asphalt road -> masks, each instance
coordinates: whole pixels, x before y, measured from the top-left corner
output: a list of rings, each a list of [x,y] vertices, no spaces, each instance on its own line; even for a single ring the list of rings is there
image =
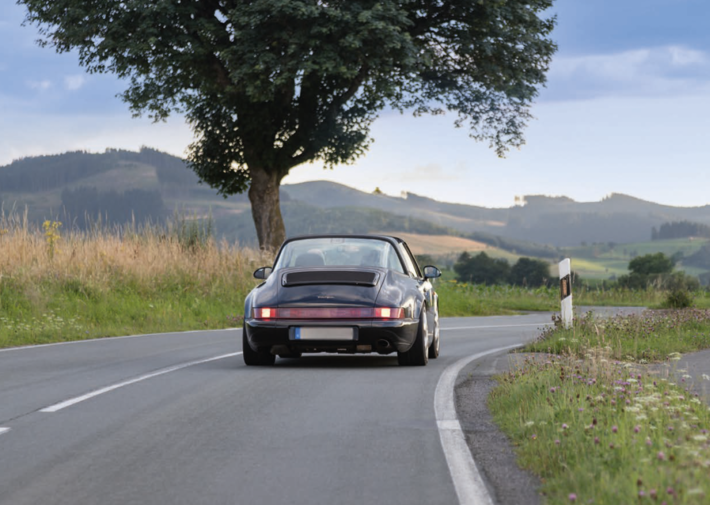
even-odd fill
[[[103,504],[310,504],[459,504],[435,415],[435,391],[442,372],[462,358],[534,339],[542,325],[550,321],[549,313],[523,316],[443,319],[441,356],[426,367],[398,368],[396,357],[317,355],[291,360],[278,359],[274,368],[245,367],[242,360],[240,330],[184,333],[121,338],[0,351],[0,504]]]

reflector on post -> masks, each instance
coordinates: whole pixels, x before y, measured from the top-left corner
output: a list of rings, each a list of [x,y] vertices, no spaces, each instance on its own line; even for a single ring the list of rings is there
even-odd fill
[[[572,327],[573,321],[572,289],[571,274],[571,262],[568,257],[559,263],[560,290],[561,304],[561,318],[564,328],[568,329]]]

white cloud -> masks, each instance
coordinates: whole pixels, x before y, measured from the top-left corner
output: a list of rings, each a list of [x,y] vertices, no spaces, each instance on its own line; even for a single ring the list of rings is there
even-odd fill
[[[710,87],[710,57],[705,52],[680,46],[665,46],[661,47],[637,49],[613,54],[591,55],[557,58],[553,61],[548,77],[548,88],[543,95],[546,100],[557,100],[561,99],[621,96],[678,96],[707,91]]]
[[[668,47],[668,50],[671,56],[671,60],[673,64],[678,66],[699,65],[707,65],[708,61],[707,55],[703,52],[699,51],[676,46]]]
[[[64,79],[64,85],[66,89],[70,91],[74,91],[80,89],[85,84],[86,80],[84,75],[79,74],[79,75],[66,76]]]
[[[27,81],[27,85],[32,89],[40,91],[45,91],[49,89],[52,85],[52,82],[49,80],[44,80],[40,81]]]

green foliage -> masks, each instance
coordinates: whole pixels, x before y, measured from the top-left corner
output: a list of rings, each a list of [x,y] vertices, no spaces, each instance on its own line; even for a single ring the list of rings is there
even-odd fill
[[[559,295],[558,291],[546,288],[540,288],[534,289],[509,286],[490,286],[459,283],[452,281],[437,281],[435,285],[439,298],[440,313],[441,317],[459,317],[515,314],[524,311],[551,311],[559,309]]]
[[[539,287],[547,284],[550,279],[550,264],[543,260],[523,257],[518,260],[511,270],[510,275],[510,283],[514,285],[533,287]]]
[[[600,318],[589,312],[583,317],[575,319],[573,328],[567,329],[557,326],[544,330],[538,340],[527,347],[528,351],[540,352],[569,353],[582,358],[590,348],[606,347],[610,357],[617,360],[632,360],[644,363],[668,360],[676,352],[688,352],[710,348],[710,309],[686,309],[684,310],[648,310],[639,314],[621,315],[610,318]]]
[[[550,278],[549,263],[543,260],[532,258],[522,257],[511,267],[507,260],[492,258],[484,252],[472,257],[469,253],[463,252],[454,266],[458,282],[489,285],[509,284],[536,288],[547,285]]]
[[[66,186],[74,182],[102,174],[126,163],[141,163],[156,167],[158,178],[163,183],[179,181],[184,185],[194,186],[198,180],[182,159],[143,146],[139,152],[114,149],[108,149],[103,153],[93,153],[82,151],[67,152],[62,154],[30,157],[15,160],[0,171],[0,186],[4,191],[29,193],[45,191]]]
[[[672,272],[675,263],[663,253],[656,253],[637,257],[631,260],[628,267],[632,274],[643,275],[666,274]]]
[[[630,274],[622,276],[618,279],[618,283],[622,288],[637,289],[646,289],[652,287],[656,289],[675,291],[688,291],[697,290],[700,285],[698,279],[681,272],[673,272],[674,266],[674,260],[661,252],[637,257],[630,261],[629,266]]]
[[[454,267],[459,282],[489,285],[497,285],[507,283],[509,278],[511,269],[507,260],[503,259],[495,259],[482,252],[477,255],[472,257],[466,252],[462,253]]]
[[[173,217],[173,222],[169,224],[172,233],[177,241],[185,251],[195,252],[201,249],[204,249],[214,241],[214,225],[213,218],[211,214],[205,219],[201,219],[194,215],[188,217],[184,212],[180,213],[176,211]]]
[[[675,309],[682,309],[692,307],[694,299],[692,294],[690,291],[681,289],[676,289],[669,292],[663,305],[668,308]]]
[[[58,155],[31,157],[15,160],[0,171],[0,188],[9,192],[30,192],[45,191],[68,184],[79,179],[98,174],[108,169],[111,161],[101,154],[93,154],[80,151]]]
[[[278,227],[280,216],[274,214],[278,201],[272,193],[291,168],[307,161],[320,160],[330,167],[360,157],[370,144],[369,129],[378,112],[388,107],[413,110],[415,114],[455,112],[457,127],[468,121],[473,139],[488,140],[501,156],[509,147],[523,145],[522,131],[530,116],[529,107],[546,79],[545,75],[556,47],[550,38],[556,19],[545,14],[553,0],[511,0],[504,2],[472,2],[465,0],[439,2],[275,0],[228,3],[167,1],[130,3],[107,0],[18,0],[28,8],[27,22],[38,25],[43,45],[51,45],[60,52],[78,51],[80,62],[90,72],[113,72],[130,83],[122,96],[135,114],[146,112],[158,121],[176,110],[184,113],[198,137],[189,152],[189,162],[200,178],[226,195],[243,192],[249,187],[263,198],[267,216],[257,214],[257,228],[261,242],[265,227]]]
[[[555,247],[548,245],[539,244],[534,242],[496,235],[490,233],[480,232],[476,232],[466,235],[467,238],[517,254],[532,256],[543,258],[556,259],[560,257],[560,251]]]
[[[4,279],[0,284],[0,305],[10,305],[10,310],[0,311],[0,348],[133,334],[220,328],[240,326],[241,322],[232,321],[227,316],[241,313],[244,297],[249,292],[248,280],[231,276],[227,279],[210,279],[211,288],[202,292],[187,279],[167,278],[150,288],[138,287],[133,279],[116,275],[109,288],[96,289],[89,280],[54,281],[48,280],[41,285],[41,300],[34,299],[32,303],[27,303],[27,287],[9,285]],[[11,308],[16,303],[19,308]]]
[[[565,357],[544,357],[523,362],[509,373],[499,377],[499,386],[490,394],[488,404],[496,422],[515,445],[520,466],[541,477],[541,491],[547,504],[593,503],[599,505],[610,505],[640,503],[705,504],[710,490],[706,467],[709,455],[707,431],[710,427],[710,413],[700,400],[669,378],[671,367],[666,365],[660,374],[607,359],[603,349],[591,349],[583,360]]]
[[[652,230],[652,240],[661,240],[681,238],[698,237],[710,238],[710,226],[685,220],[683,221],[678,221],[663,223],[658,230],[654,227]]]

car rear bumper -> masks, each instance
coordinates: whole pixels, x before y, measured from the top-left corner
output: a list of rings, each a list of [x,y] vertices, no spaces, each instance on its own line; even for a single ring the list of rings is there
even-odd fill
[[[383,354],[408,351],[415,341],[418,328],[418,321],[405,319],[393,321],[367,320],[335,320],[261,321],[249,318],[245,325],[248,341],[253,349],[265,350],[270,349],[276,354],[281,354],[280,349],[287,349],[293,352],[320,352],[365,353],[375,352]],[[344,328],[354,328],[354,340],[294,340],[294,331],[295,327]]]

